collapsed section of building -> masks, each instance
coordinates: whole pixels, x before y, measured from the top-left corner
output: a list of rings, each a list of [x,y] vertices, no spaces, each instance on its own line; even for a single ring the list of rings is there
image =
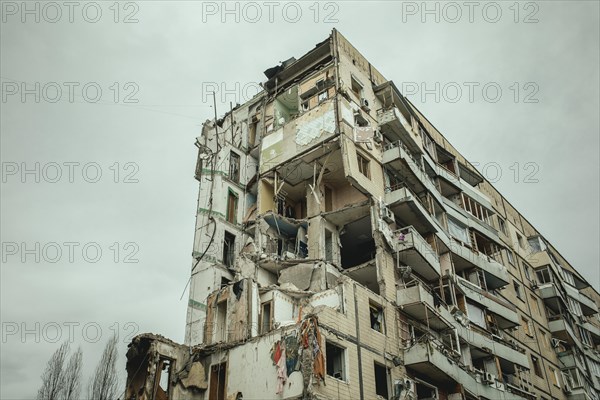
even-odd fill
[[[337,30],[303,56],[266,70],[262,93],[218,119],[206,122],[196,142],[198,153],[195,177],[200,183],[184,345],[149,333],[134,338],[127,354],[127,400],[169,399],[228,400],[257,399],[597,399],[600,392],[600,344],[599,295],[546,239],[542,237],[397,89],[393,82],[386,80]]]

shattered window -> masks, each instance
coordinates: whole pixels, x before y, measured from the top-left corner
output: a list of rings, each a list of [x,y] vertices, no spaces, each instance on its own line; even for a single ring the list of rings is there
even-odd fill
[[[235,239],[235,235],[225,231],[224,237],[223,252],[223,264],[228,267],[232,267],[234,259]]]
[[[326,343],[326,369],[327,375],[341,380],[346,381],[345,354],[345,349],[328,341]]]
[[[370,179],[370,175],[369,160],[359,154],[357,154],[357,160],[359,172],[366,177]]]
[[[236,153],[232,151],[230,154],[229,165],[229,179],[239,183],[240,179],[240,156]]]
[[[384,332],[383,326],[384,322],[384,318],[383,311],[382,307],[374,303],[370,303],[369,308],[370,306],[370,315],[371,327],[372,329],[382,333]]]

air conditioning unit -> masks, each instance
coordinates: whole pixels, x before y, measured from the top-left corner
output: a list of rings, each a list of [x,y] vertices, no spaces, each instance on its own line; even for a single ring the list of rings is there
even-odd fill
[[[493,374],[486,372],[484,375],[484,383],[491,384],[495,383],[496,379],[496,376]]]
[[[388,223],[394,223],[395,221],[395,216],[392,210],[387,207],[383,207],[382,210],[382,218]]]
[[[366,99],[362,98],[360,100],[360,105],[362,109],[366,112],[370,112],[369,103]]]

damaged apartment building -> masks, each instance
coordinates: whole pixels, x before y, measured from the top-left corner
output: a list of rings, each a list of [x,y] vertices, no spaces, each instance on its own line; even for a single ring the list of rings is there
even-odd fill
[[[292,58],[267,70],[262,92],[218,119],[206,122],[196,142],[198,156],[195,177],[200,183],[184,344],[153,334],[135,336],[127,351],[127,400],[372,399],[402,400],[517,399],[600,400],[600,342],[599,295],[559,252],[466,160],[406,98],[335,29],[329,37],[298,59]]]

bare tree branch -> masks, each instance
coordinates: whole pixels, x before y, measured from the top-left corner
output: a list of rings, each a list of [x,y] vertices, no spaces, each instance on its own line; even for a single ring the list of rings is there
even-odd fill
[[[118,340],[116,335],[113,335],[106,345],[100,361],[97,366],[93,377],[92,377],[88,387],[88,395],[90,400],[116,400],[118,395],[118,387],[119,383],[116,368],[116,363],[118,355],[117,346]]]
[[[81,385],[82,352],[81,347],[79,347],[76,352],[72,354],[64,371],[64,387],[61,398],[63,400],[78,400],[80,395]]]
[[[64,369],[63,369],[65,360],[69,352],[69,344],[66,340],[51,357],[48,362],[45,370],[41,377],[42,383],[37,395],[37,400],[58,400],[60,395],[64,388],[65,382]]]

